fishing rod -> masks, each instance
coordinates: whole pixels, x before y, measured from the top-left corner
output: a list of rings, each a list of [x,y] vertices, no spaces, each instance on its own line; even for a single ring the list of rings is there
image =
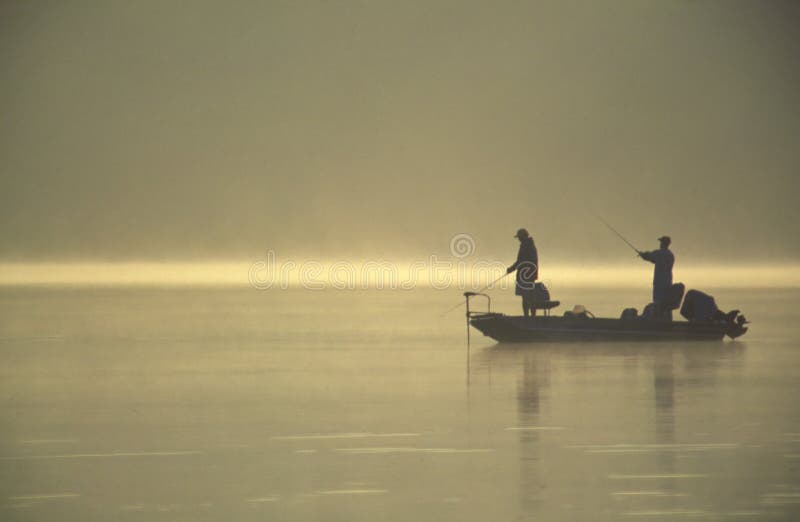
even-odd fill
[[[476,292],[477,293],[481,293],[488,289],[507,276],[510,272],[506,272],[506,273],[502,275]]]
[[[488,289],[507,276],[511,272],[507,272],[499,277],[476,292],[477,293],[481,293]],[[440,315],[442,316],[446,315],[455,310],[464,304],[464,302],[459,302],[457,305],[449,309]]]
[[[624,237],[613,227],[608,223],[604,219],[598,215],[594,216],[600,221],[616,235],[629,246],[638,254],[641,254],[641,251],[632,244]]]

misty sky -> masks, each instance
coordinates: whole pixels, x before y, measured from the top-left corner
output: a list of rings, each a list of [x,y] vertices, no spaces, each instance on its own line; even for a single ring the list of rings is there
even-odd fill
[[[628,261],[632,252],[591,215],[597,211],[642,248],[656,248],[658,235],[671,234],[679,260],[788,261],[800,259],[800,36],[800,3],[767,1],[483,2],[460,1],[102,1],[0,2],[0,260],[121,259],[169,260],[254,258],[271,248],[281,255],[411,257],[447,252],[450,236],[465,232],[476,237],[479,256],[514,258],[517,246],[512,234],[522,225],[533,233],[543,259]]]

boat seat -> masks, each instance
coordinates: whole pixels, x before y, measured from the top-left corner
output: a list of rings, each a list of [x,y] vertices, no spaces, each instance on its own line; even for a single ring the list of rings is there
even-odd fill
[[[534,301],[533,306],[534,310],[543,310],[545,316],[550,316],[550,309],[554,308],[560,305],[560,301],[546,300],[548,301]]]

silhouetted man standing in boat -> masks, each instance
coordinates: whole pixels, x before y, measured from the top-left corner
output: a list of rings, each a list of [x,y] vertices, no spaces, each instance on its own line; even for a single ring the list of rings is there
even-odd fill
[[[643,259],[649,261],[655,265],[654,269],[653,284],[653,300],[660,315],[666,316],[666,310],[663,309],[662,304],[668,299],[669,291],[673,281],[672,272],[674,261],[674,255],[669,249],[672,240],[667,236],[663,236],[659,238],[660,244],[660,249],[648,252],[639,252],[639,256]],[[671,311],[669,315],[671,318]]]
[[[538,253],[533,240],[526,229],[522,228],[517,231],[515,237],[519,240],[520,245],[516,262],[507,269],[507,274],[516,271],[516,276],[515,295],[522,296],[522,304],[524,316],[528,317],[531,313],[535,316],[534,297],[535,282],[538,278]]]

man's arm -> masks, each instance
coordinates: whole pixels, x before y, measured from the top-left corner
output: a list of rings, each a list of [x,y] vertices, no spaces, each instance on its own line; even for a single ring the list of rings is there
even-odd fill
[[[510,273],[516,270],[521,262],[523,257],[523,247],[524,246],[520,245],[516,261],[510,266],[507,269],[507,273]]]
[[[643,259],[648,261],[655,264],[656,260],[654,254],[654,252],[639,252],[639,256]]]

